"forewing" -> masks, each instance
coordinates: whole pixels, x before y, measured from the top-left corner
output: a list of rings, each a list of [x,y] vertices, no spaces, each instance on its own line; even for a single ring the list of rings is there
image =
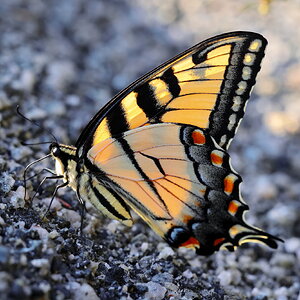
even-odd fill
[[[260,65],[267,42],[261,35],[249,32],[233,32],[214,37],[198,44],[158,67],[138,80],[122,91],[103,108],[95,116],[84,130],[76,143],[80,156],[85,155],[91,147],[110,137],[116,137],[126,131],[152,123],[170,122],[193,125],[207,130],[208,132],[223,149],[227,149],[244,114],[244,109],[257,74],[260,69]]]

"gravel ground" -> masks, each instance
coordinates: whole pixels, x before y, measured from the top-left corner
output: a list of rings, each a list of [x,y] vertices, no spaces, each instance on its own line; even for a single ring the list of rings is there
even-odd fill
[[[226,299],[300,299],[300,180],[300,30],[300,1],[271,1],[269,14],[259,13],[259,1],[183,0],[148,1],[128,0],[99,1],[95,0],[0,0],[0,109],[1,113],[0,150],[0,299]],[[45,155],[48,145],[31,147],[21,145],[21,141],[36,142],[52,140],[48,130],[62,143],[73,144],[83,127],[99,108],[117,92],[139,76],[187,47],[216,34],[235,30],[247,30],[259,32],[269,40],[269,46],[246,115],[230,150],[233,166],[243,177],[242,192],[251,209],[247,216],[248,221],[285,240],[276,251],[259,245],[245,245],[233,253],[221,251],[207,258],[198,256],[186,249],[173,250],[163,242],[137,218],[132,229],[98,215],[90,205],[84,223],[83,235],[79,234],[80,220],[79,206],[74,193],[68,189],[59,193],[45,219],[41,220],[49,204],[55,183],[47,182],[33,201],[24,201],[23,170],[28,163]],[[20,118],[15,109],[17,103],[28,117],[42,124],[42,129]],[[39,179],[33,178],[27,183],[32,195],[43,175]],[[32,176],[48,164],[44,162],[35,166]]]

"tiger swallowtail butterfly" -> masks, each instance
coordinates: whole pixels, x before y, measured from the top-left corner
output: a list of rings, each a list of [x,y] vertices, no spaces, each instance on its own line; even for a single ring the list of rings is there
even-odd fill
[[[267,43],[266,39],[257,33],[245,32],[233,32],[216,36],[198,44],[161,65],[139,79],[118,94],[96,114],[82,132],[74,147],[53,142],[50,146],[50,153],[56,163],[55,170],[56,178],[61,178],[64,183],[58,187],[69,186],[75,190],[80,202],[89,201],[102,213],[127,225],[132,225],[131,210],[135,211],[152,229],[173,247],[185,247],[194,248],[198,254],[209,255],[221,248],[231,251],[244,242],[261,242],[273,248],[277,247],[276,241],[280,239],[246,223],[243,217],[248,208],[241,197],[239,187],[242,179],[231,166],[227,150],[243,117],[246,105],[263,57]]]

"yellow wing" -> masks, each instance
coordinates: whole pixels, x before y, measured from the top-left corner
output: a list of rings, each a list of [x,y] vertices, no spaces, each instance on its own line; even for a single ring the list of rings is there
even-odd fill
[[[97,113],[82,133],[77,142],[78,155],[84,157],[90,148],[108,138],[117,136],[126,131],[150,124],[168,122],[193,125],[207,130],[208,132],[223,149],[227,149],[244,114],[244,109],[257,74],[260,69],[260,65],[267,42],[261,35],[249,32],[233,32],[214,37],[196,45],[155,69],[138,80],[121,92]]]
[[[223,246],[230,250],[247,240],[261,241],[272,247],[276,247],[275,238],[268,234],[247,224],[243,219],[243,213],[249,208],[242,200],[239,192],[240,176],[231,169],[228,155],[205,131],[193,126],[167,123],[146,126],[128,131],[118,138],[110,138],[92,147],[88,153],[88,159],[104,176],[98,180],[100,184],[107,185],[122,197],[128,205],[139,214],[142,219],[148,223],[150,227],[174,247],[194,247],[199,254],[209,255]]]

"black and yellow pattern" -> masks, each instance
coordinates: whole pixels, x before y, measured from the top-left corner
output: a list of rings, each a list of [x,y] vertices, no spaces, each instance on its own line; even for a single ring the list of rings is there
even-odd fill
[[[234,135],[240,120],[243,116],[246,103],[258,72],[267,42],[261,35],[245,32],[234,32],[215,37],[201,43],[184,52],[141,78],[117,95],[102,109],[96,115],[80,136],[76,144],[77,149],[85,149],[81,152],[84,156],[90,147],[111,136],[115,136],[125,131],[151,123],[172,122],[192,125],[207,129],[222,148],[226,149]]]
[[[247,32],[233,32],[214,37],[199,44],[172,59],[141,78],[120,93],[98,112],[83,131],[74,147],[53,143],[50,148],[52,154],[56,161],[56,173],[63,177],[65,183],[74,189],[81,201],[89,201],[103,213],[128,225],[132,223],[130,209],[134,210],[156,232],[174,247],[194,247],[199,254],[208,255],[221,248],[232,250],[243,242],[250,241],[263,242],[271,247],[275,248],[277,238],[249,225],[244,221],[243,216],[248,207],[241,198],[239,188],[242,179],[231,167],[227,150],[230,143],[244,114],[245,107],[261,63],[267,42],[260,34]]]

